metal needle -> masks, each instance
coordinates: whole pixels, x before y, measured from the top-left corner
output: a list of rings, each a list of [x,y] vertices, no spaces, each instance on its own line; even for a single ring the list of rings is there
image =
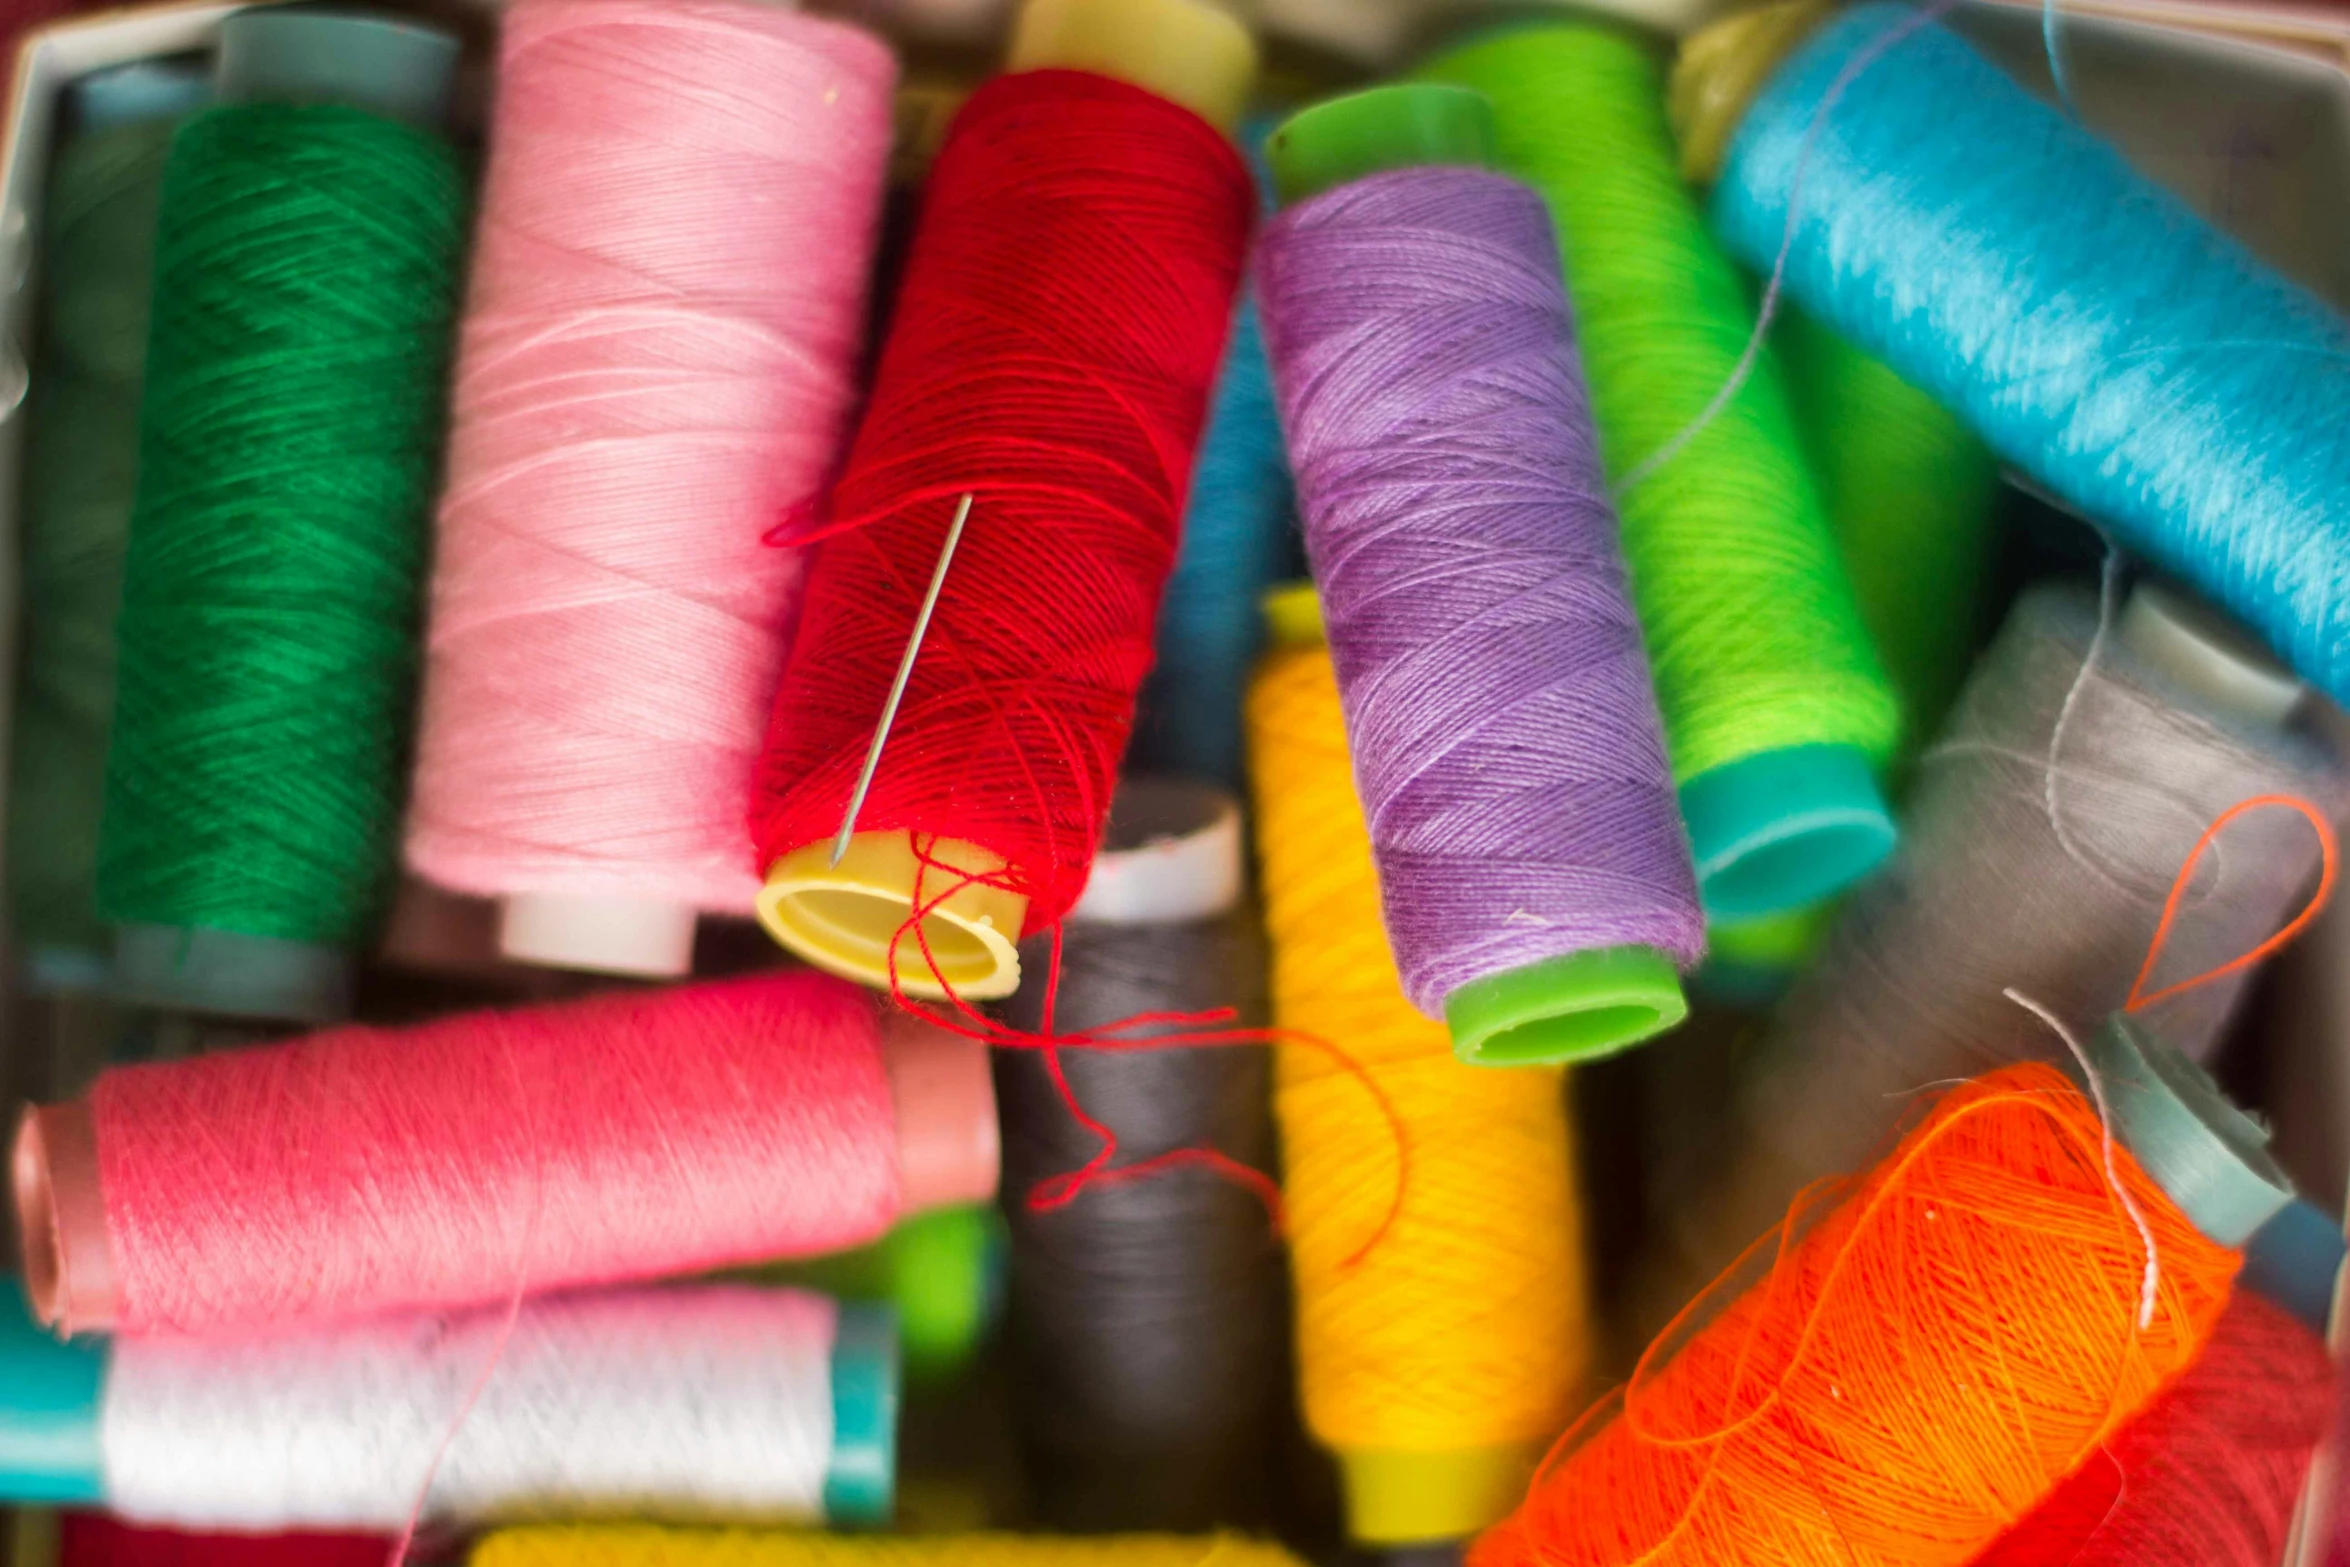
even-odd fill
[[[944,541],[925,596],[920,607],[831,852],[830,865],[836,868],[843,858],[854,833],[857,818],[871,785],[888,737],[920,651],[975,498],[975,492],[964,493]]]

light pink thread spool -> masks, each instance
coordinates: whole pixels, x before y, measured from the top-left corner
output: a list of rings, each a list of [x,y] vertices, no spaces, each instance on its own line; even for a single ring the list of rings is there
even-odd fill
[[[501,948],[524,961],[663,977],[688,970],[697,912],[748,914],[756,887],[746,829],[749,780],[797,605],[802,561],[762,536],[821,488],[852,411],[890,136],[895,63],[883,42],[856,28],[740,0],[521,0],[505,14],[492,144],[454,396],[449,482],[439,517],[422,724],[407,849],[410,866],[441,886],[502,900]]]

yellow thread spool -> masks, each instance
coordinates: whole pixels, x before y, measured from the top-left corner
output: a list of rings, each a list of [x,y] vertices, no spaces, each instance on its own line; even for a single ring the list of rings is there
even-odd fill
[[[1283,1133],[1304,1404],[1309,1427],[1340,1459],[1353,1538],[1373,1546],[1451,1539],[1474,1533],[1516,1506],[1538,1454],[1571,1415],[1592,1353],[1581,1228],[1562,1072],[1543,1068],[1484,1069],[1455,1061],[1446,1027],[1419,1014],[1403,995],[1385,939],[1368,832],[1356,797],[1334,671],[1308,590],[1284,590],[1267,607],[1278,646],[1261,667],[1248,701],[1254,790],[1277,1023],[1327,1041],[1369,1071],[1398,1112],[1410,1160],[1401,1209],[1383,1241],[1349,1266],[1379,1225],[1397,1185],[1398,1147],[1391,1127],[1362,1083],[1328,1054],[1298,1043],[1278,1049],[1276,1107]]]
[[[956,887],[954,875],[998,877],[1007,867],[1000,855],[970,842],[944,838],[930,846],[931,858],[952,870],[924,870],[905,832],[857,832],[835,866],[829,840],[795,848],[772,864],[756,904],[761,921],[778,943],[817,967],[858,982],[929,999],[995,1000],[1014,993],[1021,978],[1016,946],[1027,916],[1027,897],[974,879]],[[1017,21],[1007,63],[1009,71],[1057,68],[1088,71],[1127,82],[1185,107],[1229,132],[1238,119],[1258,70],[1255,43],[1239,21],[1200,0],[1027,0]],[[897,939],[917,899],[918,877],[923,902],[935,902],[921,921],[922,941]],[[991,525],[982,499],[969,526]],[[936,961],[924,961],[924,943]]]
[[[515,1528],[486,1536],[470,1556],[472,1567],[1303,1567],[1296,1558],[1278,1546],[1237,1536],[1109,1536],[1075,1539],[997,1534],[927,1537],[852,1536],[743,1530],[697,1531],[634,1525]]]

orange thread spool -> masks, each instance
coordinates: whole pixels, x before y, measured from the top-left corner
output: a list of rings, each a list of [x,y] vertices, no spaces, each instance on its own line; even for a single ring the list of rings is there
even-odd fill
[[[2151,1320],[2138,1325],[2146,1243],[2106,1172],[2104,1130],[2090,1101],[2053,1067],[2031,1063],[2003,1069],[1948,1091],[1872,1173],[1807,1191],[1787,1218],[1770,1273],[1698,1323],[1710,1300],[1747,1270],[1735,1267],[1652,1345],[1626,1389],[1563,1436],[1518,1513],[1478,1542],[1472,1567],[1725,1567],[1959,1567],[2036,1505],[2202,1351],[2228,1298],[2241,1255],[2204,1237],[2124,1149],[2114,1149],[2114,1170],[2153,1234],[2160,1279]]]

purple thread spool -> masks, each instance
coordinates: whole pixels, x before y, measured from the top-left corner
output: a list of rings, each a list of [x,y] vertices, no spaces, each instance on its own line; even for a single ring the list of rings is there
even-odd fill
[[[1492,146],[1491,107],[1463,89],[1400,85],[1305,110],[1276,133],[1270,151],[1287,208],[1265,232],[1256,267],[1266,338],[1382,888],[1385,922],[1406,992],[1419,1009],[1446,1018],[1461,1059],[1495,1064],[1548,1063],[1607,1055],[1677,1024],[1687,1011],[1676,973],[1703,953],[1703,915],[1598,450],[1549,214],[1533,190],[1482,167]]]

